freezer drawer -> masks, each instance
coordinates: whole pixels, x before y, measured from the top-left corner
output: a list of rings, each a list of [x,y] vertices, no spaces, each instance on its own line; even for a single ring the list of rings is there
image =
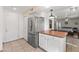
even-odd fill
[[[37,48],[39,43],[37,42],[39,41],[37,37],[36,36],[38,35],[29,34],[28,37],[28,43],[34,47],[35,48]]]

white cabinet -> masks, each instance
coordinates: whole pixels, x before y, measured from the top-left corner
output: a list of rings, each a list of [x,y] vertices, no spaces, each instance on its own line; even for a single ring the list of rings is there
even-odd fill
[[[47,42],[48,40],[47,44],[48,48],[47,47],[47,51],[51,52],[55,52],[59,51],[59,44],[60,44],[59,40],[55,39],[52,35],[52,37],[49,36]]]
[[[41,34],[39,34],[39,46],[45,50],[47,50],[47,41],[45,37],[45,35]]]
[[[61,52],[66,51],[66,37],[63,38],[59,37],[54,37],[55,47],[56,45],[55,49],[56,47],[56,51]]]
[[[62,38],[48,35],[42,34],[40,32],[39,37],[39,46],[45,50],[49,52],[64,52],[66,48],[66,38]]]

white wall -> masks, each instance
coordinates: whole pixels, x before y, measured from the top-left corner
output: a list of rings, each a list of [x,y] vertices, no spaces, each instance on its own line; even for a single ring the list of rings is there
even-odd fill
[[[23,28],[24,30],[23,25],[23,20],[24,18],[22,14],[18,14],[19,18],[18,17],[19,21],[19,38],[23,38],[24,37]]]
[[[5,32],[4,32],[4,40],[3,40],[4,42],[12,41],[12,40],[16,40],[16,39],[23,38],[23,15],[19,13],[13,12],[12,11],[4,10],[4,26],[5,26]],[[15,35],[17,35],[17,38],[15,39],[12,38],[11,40],[10,39],[7,40],[6,37],[7,34],[6,34],[6,19],[7,19],[6,17],[7,17],[7,15],[9,12],[10,14],[15,14],[15,16],[17,20],[16,21],[17,22],[16,25],[18,29],[17,29],[18,31],[17,30]],[[12,16],[10,17],[11,20],[14,20],[15,18],[12,17]],[[12,19],[11,18],[12,18]],[[18,21],[18,22],[17,21]],[[14,23],[15,24],[15,23]],[[18,24],[18,25],[17,25]],[[15,25],[14,26],[15,26]],[[11,36],[10,37],[11,37]]]
[[[12,41],[13,40],[17,39],[18,35],[18,14],[14,12],[4,10],[4,15],[5,27],[5,37],[4,42]]]
[[[0,50],[2,50],[2,47],[3,37],[4,33],[3,35],[4,32],[4,28],[3,21],[3,9],[4,8],[0,7]]]

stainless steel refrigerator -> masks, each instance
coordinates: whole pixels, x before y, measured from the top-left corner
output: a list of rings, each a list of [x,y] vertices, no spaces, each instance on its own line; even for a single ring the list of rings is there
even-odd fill
[[[43,31],[44,29],[44,17],[29,17],[28,20],[28,43],[35,48],[37,48],[39,45],[39,32]]]

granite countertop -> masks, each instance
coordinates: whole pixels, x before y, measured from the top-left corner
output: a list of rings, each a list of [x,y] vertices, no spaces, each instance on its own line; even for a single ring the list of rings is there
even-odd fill
[[[48,30],[46,31],[44,31],[40,32],[40,33],[53,36],[60,37],[62,38],[67,36],[68,32],[58,31],[56,31],[52,30],[54,31]]]

